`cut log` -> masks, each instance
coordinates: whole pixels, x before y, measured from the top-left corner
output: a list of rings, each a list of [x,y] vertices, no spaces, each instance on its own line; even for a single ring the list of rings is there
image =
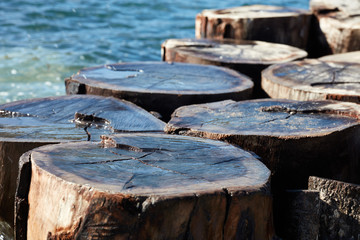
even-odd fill
[[[228,38],[248,40],[259,40],[269,42],[280,43],[305,49],[307,45],[310,24],[312,15],[310,11],[306,10],[274,6],[260,5],[252,5],[219,10],[205,10],[196,16],[195,33],[196,38],[206,38],[219,39]]]
[[[335,12],[339,11],[349,13],[351,14],[360,10],[360,1],[358,0],[310,0],[310,8],[313,12],[317,13],[326,12]]]
[[[320,191],[320,234],[319,239],[358,239],[360,235],[360,185],[348,183],[316,177],[309,177],[309,189]]]
[[[333,101],[309,101],[300,102],[288,100],[279,100],[265,99],[258,100],[235,102],[230,100],[215,103],[185,106],[178,109],[174,112],[170,121],[165,128],[166,132],[170,133],[204,137],[226,141],[256,153],[272,172],[271,184],[274,197],[274,212],[276,233],[281,234],[283,227],[283,216],[289,214],[281,204],[286,197],[285,189],[306,189],[309,176],[314,175],[346,180],[353,182],[360,182],[360,163],[359,159],[360,153],[360,129],[359,120],[360,106],[353,103],[345,103]]]
[[[249,239],[273,239],[271,197],[269,191],[269,170],[249,153],[223,142],[191,137],[148,133],[146,134],[120,134],[112,137],[102,136],[102,143],[86,142],[49,145],[38,148],[23,155],[22,160],[31,162],[31,185],[28,195],[29,207],[27,235],[29,239],[182,239],[234,239],[237,235]]]
[[[307,187],[308,179],[312,172],[320,176],[329,177],[356,182],[360,182],[359,167],[360,146],[359,123],[360,106],[353,103],[345,103],[334,101],[299,101],[262,99],[258,100],[235,102],[231,100],[213,103],[185,106],[175,111],[170,121],[165,128],[166,133],[182,134],[194,136],[199,136],[213,139],[224,140],[256,153],[273,173],[273,183],[281,185],[283,189],[303,189]]]
[[[351,52],[338,54],[329,55],[319,58],[319,60],[324,61],[341,62],[347,62],[356,63],[360,63],[360,51],[353,51],[355,52]]]
[[[130,101],[140,106],[149,111],[154,111],[159,113],[165,121],[169,120],[172,112],[178,107],[191,104],[218,101],[228,99],[241,100],[250,98],[253,86],[253,84],[249,78],[234,71],[224,68],[191,64],[179,63],[149,62],[141,62],[139,63],[129,63],[113,64],[91,68],[87,68],[80,71],[75,75],[66,80],[66,88],[67,94],[90,94],[106,96],[112,96]]]
[[[18,162],[21,155],[25,152],[42,145],[50,143],[55,143],[67,141],[81,141],[93,139],[98,139],[101,134],[110,134],[115,131],[163,131],[165,124],[144,110],[129,102],[119,100],[112,98],[107,98],[95,96],[63,96],[59,97],[45,98],[21,101],[0,105],[0,208],[0,216],[13,225],[14,207],[14,198],[18,173]]]
[[[360,1],[356,0],[346,0],[342,1],[336,0],[310,0],[310,6],[317,18],[320,31],[314,34],[318,35],[322,35],[326,38],[324,43],[328,45],[330,52],[334,54],[347,52],[360,50]]]
[[[273,98],[281,98],[297,100],[319,100],[330,99],[360,103],[360,81],[359,77],[360,71],[360,64],[348,62],[349,63],[341,62],[321,61],[313,59],[311,60],[307,60],[281,64],[271,66],[262,72],[262,87],[267,94]]]
[[[273,64],[288,62],[301,59],[307,56],[306,52],[300,49],[281,44],[270,43],[258,41],[251,41],[227,39],[222,40],[200,39],[168,39],[162,45],[162,61],[181,62],[210,65],[214,65],[227,67],[249,76],[254,81],[254,89],[253,98],[265,97],[266,95],[261,89],[261,71],[267,67]]]

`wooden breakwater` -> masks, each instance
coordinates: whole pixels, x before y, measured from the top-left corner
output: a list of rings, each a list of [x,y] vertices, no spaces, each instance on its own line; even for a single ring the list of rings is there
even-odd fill
[[[10,223],[15,203],[15,239],[64,239],[75,238],[100,239],[123,237],[161,239],[165,238],[210,239],[218,238],[271,239],[275,237],[286,239],[350,239],[358,236],[360,211],[356,207],[359,165],[359,112],[357,88],[358,53],[307,60],[302,58],[347,51],[356,50],[356,31],[343,22],[343,14],[352,23],[357,21],[356,8],[350,10],[342,6],[323,4],[313,0],[311,11],[265,6],[249,6],[226,10],[206,10],[198,16],[196,22],[197,36],[218,39],[174,39],[166,41],[162,46],[163,62],[149,62],[114,64],[85,69],[65,80],[68,96],[33,100],[0,105],[3,146],[2,160],[9,171],[1,171],[10,190],[1,191],[7,211],[1,213]],[[334,19],[349,29],[335,37],[344,42],[334,42],[323,23]],[[140,108],[128,102],[91,95],[109,96],[130,101],[144,108]],[[18,163],[21,153],[33,149],[22,156],[19,176]],[[323,101],[327,99],[351,101],[355,103]],[[268,96],[287,99],[265,99],[249,100]],[[168,121],[167,125],[159,120],[154,115]]]

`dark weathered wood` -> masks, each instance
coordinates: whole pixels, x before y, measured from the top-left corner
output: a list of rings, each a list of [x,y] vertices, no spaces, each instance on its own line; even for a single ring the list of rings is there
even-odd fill
[[[353,51],[355,52],[351,52],[338,54],[329,55],[319,58],[319,60],[324,61],[341,62],[347,62],[356,63],[360,63],[360,51]]]
[[[47,145],[29,152],[32,172],[29,196],[28,238],[55,239],[62,237],[88,239],[130,239],[232,239],[239,236],[249,239],[273,239],[272,220],[272,208],[269,184],[270,171],[249,153],[223,142],[191,137],[149,133],[147,134],[121,134],[110,137],[103,136],[101,143],[88,142]]]
[[[282,185],[284,189],[302,189],[307,186],[308,178],[311,173],[316,173],[320,176],[333,177],[350,180],[352,182],[360,182],[360,177],[358,173],[360,165],[359,159],[360,149],[358,145],[360,137],[359,133],[360,129],[359,120],[360,106],[353,103],[345,103],[333,101],[298,101],[264,99],[258,100],[235,102],[231,100],[207,104],[184,106],[175,111],[170,121],[165,128],[166,132],[224,140],[238,145],[259,155],[273,173],[274,183]]]
[[[343,1],[337,0],[310,0],[310,6],[317,18],[320,31],[314,34],[318,35],[321,34],[326,38],[323,44],[327,44],[330,50],[330,53],[334,54],[360,50],[360,1],[356,0],[347,0]]]
[[[360,71],[360,64],[348,62],[341,62],[321,61],[313,59],[306,60],[281,64],[271,66],[262,72],[262,87],[267,94],[273,98],[282,98],[298,100],[321,100],[330,99],[360,103],[360,81],[359,77]]]
[[[307,56],[306,52],[300,49],[281,44],[270,43],[259,41],[253,41],[226,39],[221,40],[201,39],[167,39],[162,45],[162,61],[182,62],[199,64],[212,65],[227,67],[249,76],[254,81],[254,90],[253,97],[257,98],[266,96],[261,89],[261,71],[267,67],[273,64],[288,62],[295,60],[301,59]]]
[[[112,64],[91,68],[84,69],[66,80],[66,88],[68,94],[90,94],[106,96],[112,96],[130,101],[144,108],[149,111],[154,111],[159,113],[165,121],[169,119],[172,112],[178,107],[191,104],[217,101],[227,99],[241,100],[250,98],[252,90],[253,84],[250,79],[232,70],[224,68],[191,64],[179,63],[151,62],[141,62],[139,63],[128,63]]]
[[[285,189],[302,189],[306,188],[309,176],[315,174],[319,176],[348,180],[352,182],[360,182],[360,163],[359,159],[360,153],[360,129],[359,120],[360,106],[356,104],[331,101],[309,101],[300,102],[288,100],[280,100],[265,99],[259,100],[237,102],[231,101],[224,101],[215,103],[185,106],[178,109],[174,112],[170,121],[165,128],[166,132],[170,133],[204,137],[226,141],[256,153],[272,172],[272,189],[274,196],[274,209],[275,225],[278,235],[282,230],[284,220],[282,216],[288,214],[281,203],[285,195]]]
[[[196,28],[195,32],[196,38],[211,38],[218,39],[229,38],[249,40],[258,40],[270,42],[286,44],[304,49],[306,48],[309,33],[309,29],[311,18],[311,12],[307,10],[295,9],[275,6],[257,5],[252,5],[219,10],[204,10],[196,16]]]
[[[309,177],[309,189],[320,191],[320,230],[319,239],[358,239],[360,235],[360,185],[342,182],[334,180],[315,177]]]
[[[319,234],[320,222],[320,206],[319,191],[313,190],[287,190],[285,196],[282,200],[286,203],[280,206],[287,209],[282,212],[286,213],[281,217],[282,221],[282,236],[284,236],[284,239],[299,240],[303,240],[318,239]]]
[[[141,131],[163,131],[165,124],[144,110],[131,103],[112,98],[107,98],[96,96],[62,96],[57,97],[26,100],[0,105],[0,166],[2,166],[0,170],[0,216],[12,224],[13,223],[14,201],[14,197],[18,172],[18,161],[21,155],[25,152],[39,146],[50,143],[56,143],[65,141],[96,140],[103,134],[110,134],[115,131],[132,131],[136,132]]]

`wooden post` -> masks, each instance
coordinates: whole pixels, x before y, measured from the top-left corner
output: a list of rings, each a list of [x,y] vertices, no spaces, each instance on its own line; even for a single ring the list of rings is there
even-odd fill
[[[44,146],[27,153],[21,159],[31,163],[31,184],[28,194],[29,207],[27,235],[28,239],[121,239],[125,238],[144,239],[232,239],[238,236],[248,239],[273,239],[272,220],[272,208],[269,184],[270,171],[249,153],[223,142],[190,137],[161,134],[120,134],[112,137],[102,136],[102,143],[86,142]]]
[[[268,68],[262,72],[262,87],[267,94],[273,98],[282,98],[298,100],[321,100],[330,99],[360,103],[360,81],[358,77],[360,73],[360,64],[349,62],[341,62],[321,61],[313,59],[306,60],[282,64],[274,65]]]
[[[115,131],[163,131],[165,124],[144,110],[131,103],[111,98],[107,98],[95,96],[74,96],[65,96],[26,100],[0,105],[0,166],[2,166],[0,170],[0,216],[13,226],[14,218],[14,198],[18,173],[18,162],[21,155],[25,152],[45,144],[69,141],[83,141],[95,139],[97,140],[101,134],[110,134]]]
[[[360,205],[359,201],[360,197],[360,185],[316,177],[309,177],[309,189],[319,191],[320,200],[320,227],[319,231],[320,235],[320,239],[359,239],[360,235]]]
[[[270,43],[259,41],[251,41],[227,39],[220,40],[202,39],[167,39],[162,45],[162,60],[164,61],[193,63],[197,64],[212,65],[227,67],[249,76],[254,81],[254,87],[253,98],[267,97],[261,88],[261,71],[267,67],[273,64],[288,62],[301,59],[307,56],[306,52],[300,49],[281,44]]]
[[[84,69],[66,80],[66,88],[68,94],[90,94],[106,96],[112,96],[130,101],[140,106],[149,111],[159,112],[163,120],[167,121],[174,110],[178,107],[191,104],[217,101],[227,99],[241,100],[250,98],[252,92],[253,84],[250,79],[232,70],[213,66],[208,66],[180,63],[150,62],[142,62],[138,63],[127,63],[113,64],[91,68]]]
[[[258,100],[235,102],[231,100],[213,103],[185,106],[176,110],[165,128],[166,133],[198,136],[226,141],[239,146],[258,155],[261,160],[272,171],[272,189],[274,196],[274,207],[275,225],[278,235],[283,229],[283,216],[287,214],[286,209],[280,204],[286,196],[285,189],[306,189],[308,182],[308,177],[315,174],[319,176],[346,180],[347,181],[360,183],[360,163],[359,159],[360,153],[360,129],[359,120],[360,106],[356,104],[331,101],[298,101],[263,99]]]
[[[219,10],[204,10],[196,16],[195,33],[196,38],[204,38],[221,39],[228,38],[248,40],[258,40],[285,44],[305,49],[307,45],[311,16],[311,12],[306,10],[288,8],[284,7],[261,5],[252,5]]]
[[[359,15],[360,11],[360,5],[359,1],[352,1],[344,0],[346,1],[332,0],[328,1],[320,0],[311,0],[310,5],[311,9],[317,17],[319,26],[321,31],[317,34],[323,34],[330,49],[333,54],[341,53],[360,50],[360,19]]]

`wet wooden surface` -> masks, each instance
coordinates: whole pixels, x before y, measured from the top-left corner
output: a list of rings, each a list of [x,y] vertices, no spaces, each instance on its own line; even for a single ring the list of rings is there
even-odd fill
[[[319,191],[320,200],[319,215],[320,224],[319,235],[319,239],[354,239],[358,238],[360,231],[360,185],[316,177],[309,177],[309,189]]]
[[[169,239],[189,238],[194,239],[233,239],[237,233],[250,239],[271,239],[273,235],[271,215],[271,199],[269,191],[269,170],[250,154],[231,145],[218,141],[162,134],[120,134],[112,137],[103,137],[101,143],[86,142],[44,146],[29,152],[25,161],[30,158],[32,175],[28,201],[29,201],[28,237],[34,237],[57,239],[61,237],[94,239],[102,238]],[[53,191],[51,186],[56,186],[57,191]]]
[[[66,90],[68,94],[92,94],[106,96],[112,96],[130,101],[140,106],[149,111],[159,112],[163,120],[167,121],[172,113],[177,107],[191,104],[217,101],[227,99],[241,100],[250,98],[253,86],[253,84],[250,79],[232,70],[218,67],[179,63],[151,62],[142,62],[138,63],[129,63],[113,64],[80,70],[77,74],[66,80]]]
[[[325,61],[321,61],[312,59],[294,62],[276,65],[271,66],[262,72],[262,87],[267,94],[273,98],[282,98],[298,100],[319,100],[330,99],[360,103],[360,82],[359,78],[360,70],[360,64],[348,62],[348,63]]]
[[[311,11],[274,6],[255,5],[245,6],[219,10],[204,10],[196,16],[195,34],[197,38],[208,38],[219,39],[228,38],[250,40],[258,40],[285,44],[305,49],[307,44],[310,21],[311,21]]]
[[[280,100],[265,99],[239,102],[225,101],[215,103],[194,105],[181,107],[175,111],[172,118],[164,130],[169,133],[196,136],[226,141],[237,145],[258,155],[261,160],[272,172],[271,184],[274,197],[274,214],[276,231],[280,232],[283,227],[284,216],[288,214],[282,204],[286,195],[284,191],[288,189],[306,189],[309,175],[314,175],[345,180],[360,183],[359,171],[360,167],[359,157],[360,153],[360,131],[359,118],[360,108],[357,104],[332,101],[316,101],[300,102],[288,100]]]
[[[227,67],[249,76],[255,84],[253,96],[257,98],[265,96],[261,89],[261,71],[272,64],[288,62],[295,60],[301,59],[307,56],[306,52],[300,49],[281,44],[270,43],[259,41],[251,41],[227,39],[220,40],[202,39],[167,39],[162,45],[162,61],[182,62],[199,64],[212,65]]]
[[[107,98],[95,96],[74,96],[53,97],[21,101],[0,105],[0,166],[2,166],[0,173],[0,209],[4,209],[0,214],[8,222],[13,223],[14,196],[16,187],[16,180],[18,173],[18,161],[21,155],[25,152],[39,146],[50,143],[55,143],[67,141],[74,141],[99,140],[101,134],[109,134],[116,132],[163,131],[165,124],[144,110],[129,102],[122,101],[112,98]]]
[[[360,63],[360,51],[353,51],[355,52],[350,52],[338,54],[329,55],[319,58],[319,60],[324,61],[341,62],[359,63]]]

